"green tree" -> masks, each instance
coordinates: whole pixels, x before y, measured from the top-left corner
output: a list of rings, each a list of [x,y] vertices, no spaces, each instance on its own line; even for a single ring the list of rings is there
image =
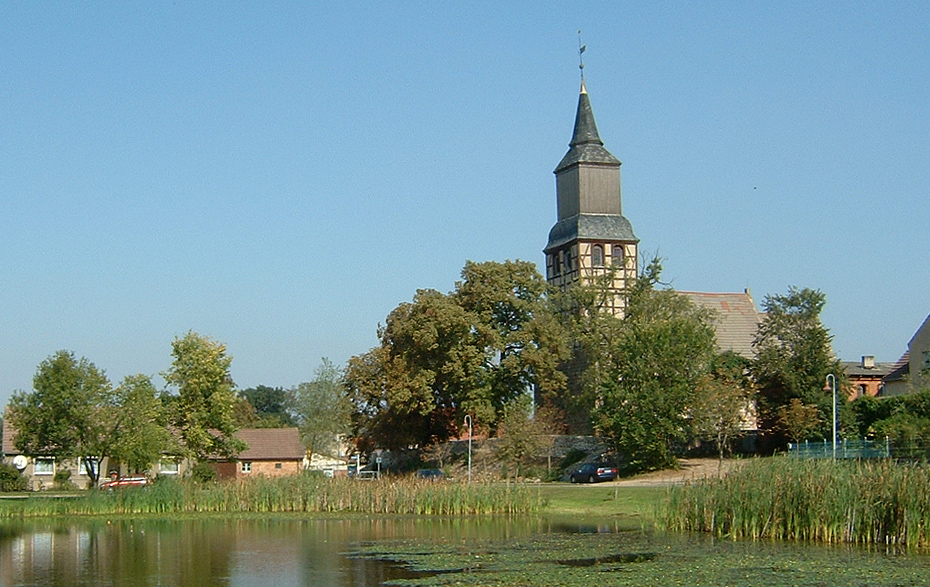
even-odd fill
[[[180,436],[182,450],[189,456],[202,460],[215,456],[231,457],[246,447],[235,435],[237,427],[234,417],[236,398],[233,382],[229,372],[232,359],[226,352],[226,345],[191,331],[181,338],[176,338],[172,343],[173,364],[163,375],[168,385],[177,390],[176,400],[169,399],[165,404],[171,408],[170,420]]]
[[[114,441],[111,456],[125,465],[134,472],[144,472],[161,459],[165,453],[175,453],[179,450],[166,426],[167,422],[164,406],[150,377],[143,375],[133,375],[125,377],[114,392],[115,406],[112,422],[112,437]]]
[[[341,436],[346,435],[351,431],[352,404],[349,400],[342,371],[326,358],[323,358],[316,370],[312,381],[301,383],[291,391],[294,415],[304,444],[310,454],[334,452]]]
[[[539,454],[546,446],[545,431],[540,424],[532,416],[532,403],[529,397],[525,395],[508,403],[504,408],[498,432],[499,437],[495,449],[496,457],[508,466],[508,474],[514,477],[521,476],[526,464]]]
[[[280,387],[271,387],[263,385],[241,390],[238,395],[243,398],[254,408],[254,420],[250,426],[266,428],[295,426],[295,422],[290,412],[292,400],[289,392]]]
[[[593,411],[595,431],[611,440],[620,454],[627,457],[631,470],[647,470],[669,467],[676,465],[673,444],[684,439],[689,428],[687,418],[694,399],[694,392],[708,371],[714,354],[715,334],[710,322],[711,315],[671,289],[657,289],[661,272],[660,259],[653,259],[630,288],[625,293],[625,310],[622,317],[600,312],[586,312],[590,326],[584,338],[589,364],[586,379],[598,401]]]
[[[455,433],[456,406],[476,396],[482,399],[485,395],[480,375],[484,358],[475,340],[478,336],[466,311],[451,298],[434,290],[419,290],[411,303],[403,303],[391,312],[384,327],[379,329],[381,344],[364,355],[350,358],[346,375],[352,401],[356,410],[355,420],[356,434],[363,445],[376,445],[391,449],[400,449],[445,441]]]
[[[567,354],[567,340],[545,301],[546,285],[531,263],[516,261],[501,263],[467,263],[453,293],[443,294],[433,290],[418,290],[412,303],[403,303],[393,310],[379,333],[380,345],[366,354],[350,359],[346,376],[355,410],[357,435],[386,448],[403,448],[445,441],[457,432],[456,424],[467,412],[493,431],[506,404],[533,386],[550,390],[564,385],[564,376],[556,367]]]
[[[788,404],[778,408],[778,419],[777,423],[778,429],[789,439],[796,443],[810,439],[812,435],[822,429],[820,414],[817,406],[805,404],[798,398],[791,398]]]
[[[733,438],[740,434],[753,405],[753,386],[748,374],[749,361],[732,351],[727,351],[716,356],[712,364],[711,373],[705,376],[697,388],[691,411],[693,425],[697,434],[700,438],[712,440],[715,444],[721,464]]]
[[[17,448],[27,454],[51,456],[58,460],[74,459],[83,462],[92,484],[96,484],[99,474],[97,463],[111,454],[114,447],[112,432],[113,407],[115,403],[112,388],[104,373],[85,358],[76,359],[73,353],[62,350],[45,359],[38,367],[33,380],[33,392],[16,392],[10,400],[9,419],[16,432],[14,442]]]
[[[525,395],[528,390],[534,389],[540,397],[547,397],[564,391],[566,378],[559,366],[569,357],[568,334],[553,311],[547,297],[547,284],[531,262],[509,260],[505,262],[466,263],[452,296],[470,315],[484,361],[481,371],[483,397],[472,396],[462,407],[483,420],[494,423],[501,417],[504,406]]]
[[[831,336],[819,319],[826,300],[825,296],[821,291],[791,287],[786,295],[767,295],[762,303],[765,314],[754,341],[756,356],[751,365],[752,374],[757,384],[759,427],[771,450],[784,445],[785,437],[779,423],[782,408],[788,407],[792,399],[797,399],[804,405],[818,406],[820,429],[813,431],[826,438],[832,434],[832,393],[823,390],[827,374],[832,373],[837,377],[837,389],[845,388],[846,379],[840,361],[834,357],[831,347]]]

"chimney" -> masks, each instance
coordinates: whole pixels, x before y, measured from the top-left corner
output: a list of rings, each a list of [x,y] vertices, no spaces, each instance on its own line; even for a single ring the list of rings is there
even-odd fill
[[[874,356],[865,355],[861,357],[861,367],[868,369],[875,369],[875,360]]]

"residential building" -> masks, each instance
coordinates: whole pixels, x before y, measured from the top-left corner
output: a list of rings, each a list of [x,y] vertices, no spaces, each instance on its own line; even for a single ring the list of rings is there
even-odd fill
[[[876,362],[873,356],[866,355],[861,357],[861,361],[855,362],[844,361],[842,365],[850,385],[844,390],[849,401],[864,396],[876,397],[882,395],[884,378],[895,368],[896,363]]]
[[[909,342],[907,351],[896,364],[894,369],[884,378],[884,391],[882,395],[889,396],[903,395],[930,386],[930,315],[928,315]]]
[[[305,460],[306,454],[297,428],[252,428],[238,430],[236,437],[245,442],[248,447],[233,459],[215,459],[212,463],[219,479],[240,479],[252,476],[263,476],[270,477],[294,475],[306,468]]]

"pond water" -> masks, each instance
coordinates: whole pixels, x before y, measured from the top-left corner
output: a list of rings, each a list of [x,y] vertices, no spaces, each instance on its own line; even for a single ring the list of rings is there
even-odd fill
[[[386,584],[444,584],[455,573],[486,573],[478,583],[473,574],[467,584],[507,584],[516,576],[522,584],[594,585],[667,584],[662,578],[699,585],[834,585],[920,585],[930,570],[930,559],[921,555],[833,547],[713,542],[703,538],[652,536],[628,527],[540,518],[503,519],[367,518],[282,518],[220,519],[46,521],[0,526],[0,585],[136,585],[301,586],[370,587]],[[609,571],[588,584],[592,571]]]

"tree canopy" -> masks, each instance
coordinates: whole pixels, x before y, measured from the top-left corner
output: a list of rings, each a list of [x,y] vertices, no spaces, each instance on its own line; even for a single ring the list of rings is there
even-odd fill
[[[163,375],[168,385],[177,390],[177,396],[167,402],[171,409],[170,420],[179,434],[183,451],[189,456],[202,460],[217,456],[230,457],[246,447],[234,435],[237,429],[234,414],[236,399],[233,382],[229,371],[232,358],[226,354],[226,345],[191,331],[183,337],[177,338],[172,342],[172,353],[173,361],[170,368]]]
[[[660,259],[654,259],[644,269],[642,275],[623,293],[625,310],[623,316],[582,308],[575,315],[582,317],[580,334],[587,360],[586,385],[595,399],[593,414],[595,430],[613,442],[619,454],[627,458],[631,470],[647,470],[675,465],[673,443],[684,439],[689,428],[688,414],[701,380],[708,372],[714,353],[715,335],[710,323],[710,313],[697,307],[685,297],[670,289],[658,289],[661,267]],[[582,291],[580,295],[594,301],[602,295]],[[599,288],[596,282],[586,288]]]
[[[379,329],[380,345],[365,354],[350,359],[346,379],[356,411],[356,435],[373,440],[386,449],[424,446],[453,437],[465,413],[472,414],[476,422],[493,430],[507,404],[526,392],[530,385],[552,390],[564,386],[564,376],[557,367],[567,355],[567,338],[546,302],[546,285],[533,264],[522,261],[467,263],[453,293],[443,294],[434,290],[418,290],[412,302],[401,304],[390,313],[384,326]]]
[[[335,454],[339,438],[351,432],[352,405],[348,397],[342,371],[327,358],[323,358],[311,381],[301,383],[291,391],[293,413],[304,444],[310,454],[325,453]]]
[[[751,371],[758,389],[758,411],[760,432],[768,439],[769,448],[777,448],[783,444],[787,435],[783,424],[785,415],[800,415],[805,413],[804,406],[815,406],[819,412],[819,425],[801,428],[804,433],[826,438],[831,434],[832,394],[824,389],[827,374],[832,373],[837,377],[837,388],[842,389],[845,382],[845,374],[840,361],[833,355],[829,331],[821,324],[820,315],[826,301],[825,295],[818,290],[790,287],[786,295],[767,295],[762,304],[765,314],[753,344],[757,355],[751,364]],[[798,434],[794,426],[792,434]]]
[[[92,481],[96,483],[99,473],[96,463],[112,453],[114,440],[111,433],[115,416],[113,389],[104,372],[85,358],[76,359],[72,352],[61,350],[45,359],[38,367],[33,380],[33,392],[16,392],[11,398],[9,418],[16,431],[14,442],[18,449],[28,454],[46,455],[59,459],[81,459]]]

